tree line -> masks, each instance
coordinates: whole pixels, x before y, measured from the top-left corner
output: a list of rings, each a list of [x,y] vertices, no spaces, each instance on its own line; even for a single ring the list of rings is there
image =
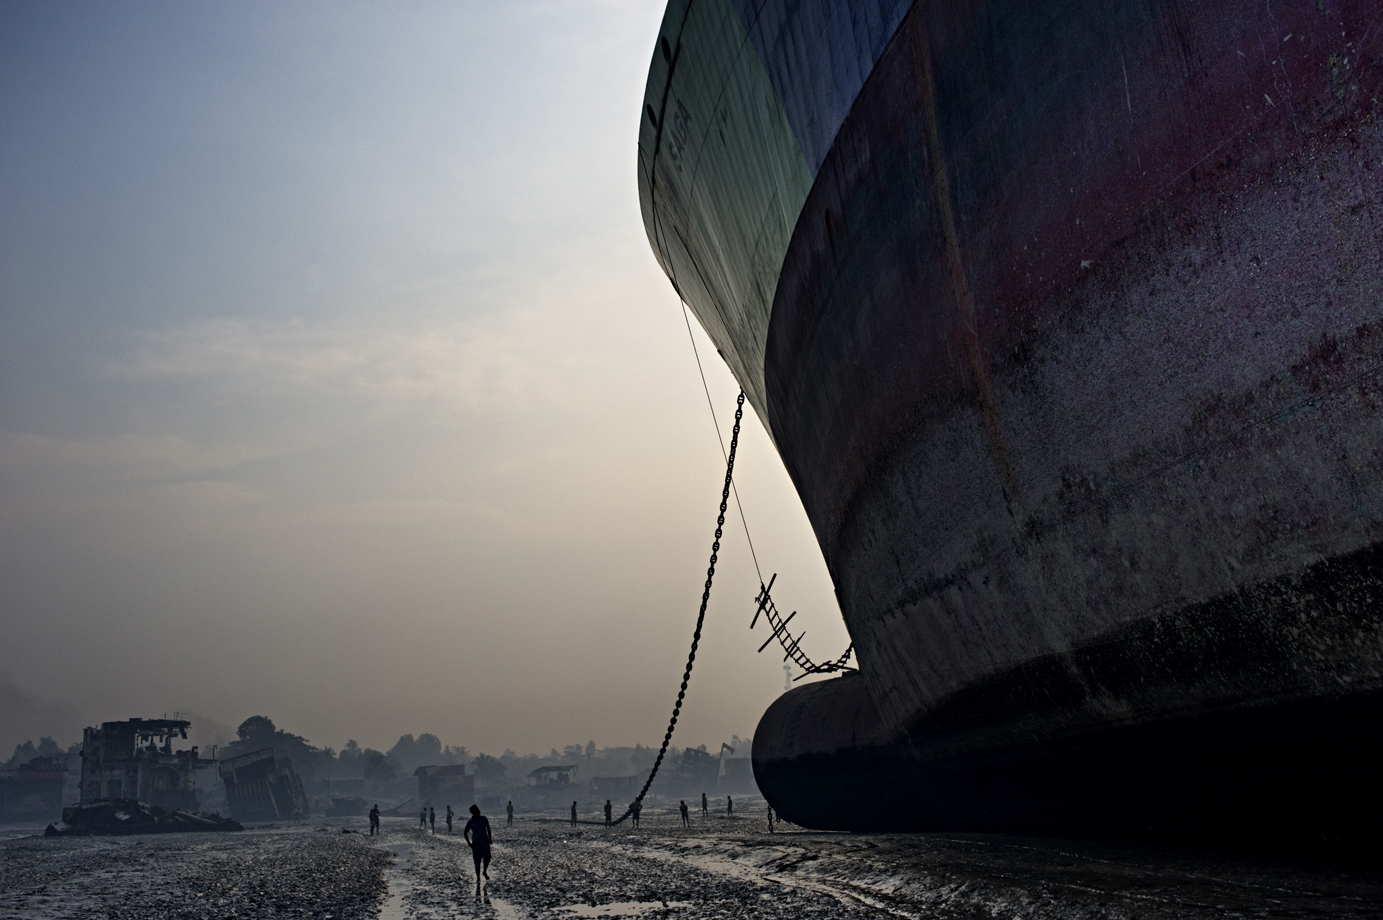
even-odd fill
[[[464,764],[481,786],[498,786],[506,782],[519,783],[538,766],[576,765],[584,779],[594,775],[620,776],[642,774],[652,767],[658,749],[644,746],[598,748],[594,741],[552,749],[545,755],[534,753],[521,755],[508,748],[499,756],[481,752],[473,755],[463,746],[445,744],[433,733],[402,734],[392,747],[383,751],[359,745],[354,739],[347,740],[339,751],[330,746],[317,747],[302,736],[280,729],[269,716],[255,715],[244,720],[236,729],[236,740],[222,748],[217,757],[224,759],[271,747],[291,760],[295,769],[304,779],[362,778],[372,786],[384,786],[409,777],[418,766],[440,764]],[[81,752],[80,741],[64,749],[53,738],[45,736],[36,744],[30,740],[16,746],[7,767],[14,767],[40,756],[62,756]],[[729,743],[738,756],[748,756],[750,741],[735,735]],[[668,751],[674,758],[681,756],[681,748]]]

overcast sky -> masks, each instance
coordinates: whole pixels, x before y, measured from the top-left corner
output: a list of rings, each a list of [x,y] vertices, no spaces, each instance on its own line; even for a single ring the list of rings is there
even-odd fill
[[[190,712],[208,743],[256,713],[321,745],[390,746],[400,733],[429,731],[476,752],[659,742],[675,696],[700,596],[724,467],[680,307],[649,251],[636,200],[635,145],[645,77],[663,10],[662,0],[432,3],[10,3],[0,5],[0,758],[18,741],[53,733],[64,745],[101,720]],[[710,744],[748,733],[785,684],[780,655],[754,653],[766,633],[746,631],[758,580],[737,521],[728,527],[701,651],[675,744]],[[773,446],[750,411],[736,476],[764,574],[780,572],[775,593],[804,626],[808,653],[833,658],[848,642],[814,538]],[[737,385],[692,321],[726,439]]]

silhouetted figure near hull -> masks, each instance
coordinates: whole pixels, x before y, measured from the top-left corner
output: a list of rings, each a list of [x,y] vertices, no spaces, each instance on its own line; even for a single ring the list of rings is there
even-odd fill
[[[577,803],[573,801],[570,812],[571,820],[571,827],[577,827]]]
[[[472,817],[464,827],[463,836],[471,847],[476,870],[477,886],[477,894],[481,893],[481,876],[488,880],[488,868],[491,858],[492,831],[487,818],[483,816],[477,804],[469,808]]]
[[[689,808],[685,801],[681,799],[679,809],[683,826],[688,827],[690,826],[689,813]]]
[[[638,828],[640,825],[640,818],[642,806],[640,801],[637,799],[630,804],[630,814],[633,828]]]
[[[428,808],[428,818],[431,832],[435,835],[435,830],[436,816],[434,808]]]
[[[605,817],[605,826],[608,827],[612,826],[612,807],[611,800],[607,799],[603,809]]]
[[[513,826],[514,807],[511,799],[506,804],[507,820],[507,826]]]
[[[707,795],[703,791],[701,798],[701,804],[703,816],[709,816]]]
[[[374,836],[378,834],[380,830],[380,812],[378,804],[375,804],[368,814],[370,829],[369,836]]]
[[[446,821],[447,831],[449,835],[453,833],[453,824],[454,812],[449,804],[446,808]]]
[[[727,816],[733,819],[733,801],[731,796],[727,796]]]

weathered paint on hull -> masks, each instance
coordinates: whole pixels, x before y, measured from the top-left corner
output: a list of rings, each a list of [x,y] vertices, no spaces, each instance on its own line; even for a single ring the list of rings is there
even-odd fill
[[[842,830],[966,830],[1197,838],[1200,842],[1318,844],[1324,837],[1376,845],[1383,813],[1378,725],[1383,723],[1383,694],[1375,684],[1341,690],[1338,673],[1378,657],[1377,599],[1383,592],[1383,559],[1376,548],[1170,615],[1138,622],[1080,650],[1037,658],[972,683],[930,711],[900,738],[880,717],[861,675],[818,683],[785,694],[765,713],[754,740],[756,782],[785,819],[813,827]],[[1266,674],[1295,675],[1277,686],[1298,691],[1227,702],[1221,692],[1226,681],[1262,688]],[[1107,704],[1144,703],[1144,710],[1127,709],[1088,719],[1092,687]],[[1146,702],[1199,696],[1220,703],[1155,709]],[[1302,667],[1302,636],[1321,658],[1348,665]]]
[[[764,716],[754,747],[758,783],[785,816],[813,827],[889,826],[1123,830],[1248,820],[1271,788],[1279,831],[1354,834],[1383,817],[1378,798],[1356,782],[1383,765],[1375,730],[1383,678],[1383,217],[1380,194],[1383,3],[1003,2],[918,4],[900,18],[817,163],[821,121],[785,115],[814,174],[777,271],[763,354],[761,409],[813,523],[858,652],[862,675],[790,692]],[[783,98],[794,66],[760,38],[765,73]],[[874,773],[890,782],[857,784],[859,801],[836,787]],[[1289,746],[1308,744],[1324,756],[1298,757]],[[689,299],[699,318],[722,307]]]

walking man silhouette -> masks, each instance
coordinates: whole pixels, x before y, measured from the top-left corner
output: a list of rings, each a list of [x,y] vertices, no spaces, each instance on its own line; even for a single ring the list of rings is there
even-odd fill
[[[508,800],[506,808],[507,814],[507,826],[513,826],[514,807],[512,801],[513,800]]]
[[[430,807],[428,810],[428,815],[431,832],[435,835],[435,828],[436,818],[435,809]]]
[[[380,813],[378,804],[375,804],[369,813],[370,832],[370,836],[374,836],[380,831]]]
[[[447,805],[445,818],[448,835],[453,834],[453,822],[454,814],[450,805]]]
[[[635,829],[639,827],[640,817],[642,806],[641,801],[637,798],[630,804],[630,812],[632,825]]]
[[[703,815],[708,816],[709,813],[708,808],[708,804],[707,797],[705,792],[703,792],[701,798],[701,804]]]
[[[683,826],[688,827],[690,826],[689,815],[689,809],[685,801],[681,799],[679,809]]]
[[[577,827],[577,802],[573,801],[570,812],[571,818],[571,827]]]
[[[488,868],[491,858],[492,831],[487,818],[482,815],[479,806],[474,804],[469,809],[472,817],[465,826],[462,835],[471,847],[476,870],[477,884],[477,896],[481,889],[481,876],[488,880]]]
[[[605,817],[605,826],[608,827],[612,826],[612,807],[611,800],[608,798],[603,808]]]

